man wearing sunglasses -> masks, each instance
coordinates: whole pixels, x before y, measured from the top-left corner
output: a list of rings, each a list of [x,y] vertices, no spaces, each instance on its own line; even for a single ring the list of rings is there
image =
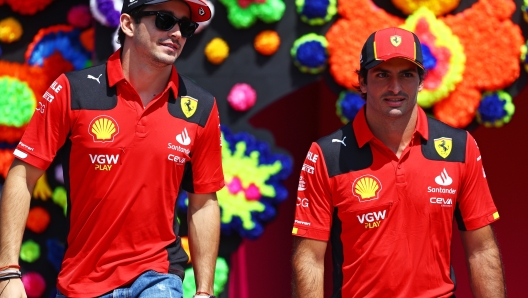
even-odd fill
[[[213,297],[213,281],[219,242],[220,227],[219,210],[216,194],[224,185],[221,161],[220,122],[214,97],[178,73],[173,64],[179,56],[188,38],[192,36],[199,23],[212,17],[208,5],[199,0],[125,0],[120,19],[119,41],[122,47],[109,58],[106,64],[61,75],[38,101],[42,108],[36,111],[22,139],[14,153],[16,157],[6,179],[0,204],[0,287],[3,297],[26,297],[20,278],[18,256],[32,191],[38,178],[47,170],[59,149],[64,150],[63,166],[68,194],[68,210],[69,232],[66,251],[57,283],[58,297],[182,297],[183,267],[189,260],[182,247],[175,210],[176,200],[180,187],[188,192],[188,235],[197,288],[196,297]]]

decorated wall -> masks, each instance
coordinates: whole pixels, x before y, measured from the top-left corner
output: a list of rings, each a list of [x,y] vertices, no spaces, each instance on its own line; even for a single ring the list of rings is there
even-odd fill
[[[428,1],[406,0],[219,0],[209,2],[215,13],[211,22],[202,24],[198,33],[189,40],[176,64],[177,70],[208,90],[217,98],[221,119],[224,146],[222,155],[225,172],[226,187],[218,193],[221,210],[222,237],[215,281],[215,293],[221,297],[290,297],[291,265],[291,232],[299,173],[310,143],[352,119],[364,102],[354,90],[361,46],[371,32],[389,26],[399,26],[415,32],[423,43],[424,65],[429,70],[418,98],[419,104],[432,116],[451,125],[470,130],[478,141],[491,190],[502,219],[494,225],[502,252],[510,297],[522,297],[525,292],[528,241],[522,231],[528,220],[523,207],[528,207],[522,187],[528,177],[524,169],[528,164],[524,148],[528,146],[524,121],[528,115],[526,79],[526,40],[528,28],[522,0],[444,0]],[[46,89],[60,73],[100,64],[116,49],[115,34],[121,0],[0,0],[0,181],[2,185],[12,158],[12,153],[32,114],[40,109],[36,99],[45,95]],[[67,222],[65,217],[66,197],[62,167],[57,159],[39,181],[34,193],[20,257],[26,288],[30,297],[51,297],[64,250]],[[453,243],[453,263],[457,279],[457,297],[470,297],[470,293],[463,251],[456,231]],[[193,292],[192,267],[189,263],[185,286],[188,298]],[[181,222],[185,222],[186,195],[180,194],[178,212]],[[326,273],[326,296],[330,294],[331,274]],[[185,237],[187,228],[183,225],[180,233]]]

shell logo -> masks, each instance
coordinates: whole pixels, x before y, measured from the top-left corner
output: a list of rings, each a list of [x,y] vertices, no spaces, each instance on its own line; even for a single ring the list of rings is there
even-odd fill
[[[379,198],[379,194],[382,188],[379,179],[374,176],[370,175],[364,175],[359,177],[353,182],[352,187],[352,193],[358,198],[360,202],[371,201]]]
[[[113,142],[115,137],[119,132],[119,127],[116,121],[112,117],[105,115],[101,115],[94,118],[91,122],[89,126],[89,134],[92,135],[94,142],[103,142],[101,143],[109,142]]]

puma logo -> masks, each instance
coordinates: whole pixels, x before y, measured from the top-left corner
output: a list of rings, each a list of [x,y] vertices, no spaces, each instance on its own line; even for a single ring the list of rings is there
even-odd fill
[[[341,143],[345,146],[346,146],[345,142],[344,142],[346,138],[346,135],[342,140],[336,139],[332,139],[332,142],[336,142]]]
[[[92,79],[96,81],[100,84],[99,78],[103,75],[101,73],[97,78],[91,75],[88,75],[87,77],[88,79]]]

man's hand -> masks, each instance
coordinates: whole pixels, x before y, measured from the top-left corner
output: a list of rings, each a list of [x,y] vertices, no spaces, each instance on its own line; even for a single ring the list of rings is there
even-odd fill
[[[324,296],[324,259],[327,243],[322,241],[299,237],[293,237],[293,254],[292,259],[293,275],[292,282],[293,298],[319,298]]]
[[[471,231],[461,231],[462,242],[465,249],[468,268],[470,276],[471,288],[475,297],[489,297],[500,298],[506,296],[506,292],[502,264],[499,249],[496,242],[491,226],[488,225],[479,229]]]
[[[20,278],[13,278],[8,280],[0,281],[0,298],[27,298],[24,287]]]

